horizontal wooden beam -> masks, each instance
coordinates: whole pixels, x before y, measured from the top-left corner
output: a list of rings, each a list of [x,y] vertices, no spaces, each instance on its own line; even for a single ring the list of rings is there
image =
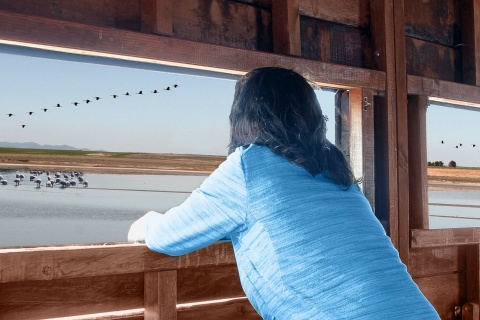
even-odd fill
[[[207,266],[236,265],[231,242],[219,242],[197,251],[177,257],[168,256],[151,251],[143,244],[124,244],[90,245],[9,249],[0,250],[0,283],[35,280],[46,280],[133,273],[160,271]]]
[[[452,229],[437,229],[433,230],[413,229],[411,231],[411,248],[419,248],[436,247],[465,245],[480,244],[480,228],[454,228]]]
[[[277,66],[294,69],[304,74],[312,81],[327,87],[337,87],[346,88],[361,87],[378,91],[383,91],[385,87],[385,72],[340,65],[264,52],[241,49],[183,40],[162,36],[124,30],[86,25],[70,22],[0,11],[0,44],[15,45],[75,54],[96,56],[165,65],[213,71],[231,74],[243,74],[254,68],[265,66]]]
[[[476,86],[440,80],[409,75],[407,77],[407,84],[408,94],[415,95],[424,95],[428,96],[430,100],[439,102],[459,105],[474,108],[480,108],[480,87]]]
[[[300,14],[311,17],[341,24],[363,27],[365,28],[369,26],[369,2],[360,0],[343,0],[341,5],[335,0],[312,1],[310,0],[300,0]]]

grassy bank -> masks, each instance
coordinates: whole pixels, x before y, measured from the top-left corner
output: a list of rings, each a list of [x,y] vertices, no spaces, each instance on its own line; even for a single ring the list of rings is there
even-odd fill
[[[120,171],[123,173],[137,173],[143,170],[149,173],[162,173],[162,171],[177,171],[210,172],[214,170],[226,158],[221,156],[188,155],[178,154],[159,154],[143,153],[121,152],[104,152],[73,150],[54,150],[34,149],[0,148],[0,168],[5,169],[14,169],[74,171],[81,167],[81,171],[113,172]]]

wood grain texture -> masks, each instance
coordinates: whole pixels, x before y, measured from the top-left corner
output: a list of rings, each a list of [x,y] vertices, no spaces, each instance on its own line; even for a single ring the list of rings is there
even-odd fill
[[[451,48],[417,39],[408,37],[405,39],[406,45],[406,65],[407,73],[413,75],[437,79],[451,81],[462,82],[462,71],[460,47],[455,48]]]
[[[285,0],[272,0],[271,8],[272,16],[273,42],[273,48],[275,53],[297,56],[301,55],[300,21],[299,8],[299,0],[283,1]]]
[[[476,304],[480,304],[480,244],[472,245],[466,247],[466,275],[467,289],[466,287],[467,302],[475,303]]]
[[[480,86],[480,1],[476,0],[461,0],[461,14],[462,54],[463,78],[463,82],[471,85]]]
[[[169,35],[173,35],[173,7],[172,0],[140,0],[140,20],[141,24],[140,31],[150,33]]]
[[[421,248],[464,245],[475,244],[480,244],[480,228],[456,228],[454,229],[423,230],[417,229],[411,229],[411,248]]]
[[[464,102],[476,104],[480,104],[480,87],[435,79],[421,77],[409,75],[407,77],[407,86],[409,94],[420,95],[425,95],[432,97],[444,99],[460,105]]]
[[[197,304],[191,305],[183,305],[178,307],[178,320],[187,320],[210,319],[246,320],[258,320],[262,319],[249,302],[247,298],[242,298],[240,299],[228,299],[224,301],[213,301],[208,305]]]
[[[145,310],[144,314],[145,320],[177,320],[177,270],[169,270],[168,271],[156,272],[148,272],[144,274],[144,302]]]
[[[89,26],[4,12],[0,12],[0,43],[4,40],[14,41],[30,44],[39,44],[47,46],[52,50],[81,52],[85,54],[113,54],[124,59],[150,59],[156,63],[230,73],[244,73],[258,67],[270,65],[294,69],[307,75],[311,80],[325,86],[352,87],[362,87],[382,91],[385,87],[385,76],[383,72],[337,65],[267,53],[233,48],[134,32]]]
[[[466,298],[465,293],[465,273],[455,273],[453,274],[439,275],[434,277],[418,278],[414,279],[422,292],[431,303],[439,315],[441,319],[454,319],[454,311],[456,306],[461,306],[464,302]]]
[[[178,257],[172,257],[150,251],[145,245],[135,244],[123,244],[79,246],[52,247],[24,249],[10,249],[0,250],[0,283],[20,281],[62,279],[81,277],[144,272],[192,268],[204,266],[235,265],[235,260],[231,243],[225,242],[211,245],[206,248]]]
[[[426,120],[426,116],[428,104],[428,96],[408,96],[408,132],[409,174],[409,200],[410,222],[410,228],[415,229],[428,229],[429,225],[428,200],[427,151],[427,134],[426,130],[427,126]]]
[[[408,270],[412,277],[416,278],[455,273],[461,272],[465,272],[466,266],[466,259],[465,246],[448,246],[446,247],[420,248],[412,249],[409,257]]]
[[[369,3],[370,5],[370,0],[348,0],[342,1],[341,6],[337,0],[300,0],[300,12],[302,15],[346,25],[359,26],[359,27],[368,28],[370,18]]]
[[[373,210],[375,207],[375,150],[374,114],[374,95],[372,90],[361,90],[362,125],[362,145],[363,165],[362,184],[364,193],[370,204]]]

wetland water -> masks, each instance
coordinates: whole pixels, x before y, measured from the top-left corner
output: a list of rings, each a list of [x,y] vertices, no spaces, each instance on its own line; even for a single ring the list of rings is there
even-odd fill
[[[26,176],[19,186],[15,186],[14,180],[16,171],[0,171],[0,175],[8,180],[8,185],[0,185],[0,247],[102,242],[122,242],[127,240],[128,230],[132,222],[149,210],[163,212],[183,202],[193,190],[199,186],[207,176],[203,175],[194,176],[182,175],[132,175],[87,173],[83,176],[90,185],[86,188],[79,186],[61,188],[57,185],[53,188],[45,188],[46,174],[41,175],[42,186],[35,189],[36,183],[29,179],[30,173],[26,171],[20,172]],[[475,187],[468,189],[430,190],[429,194],[430,228],[480,227],[480,187]]]

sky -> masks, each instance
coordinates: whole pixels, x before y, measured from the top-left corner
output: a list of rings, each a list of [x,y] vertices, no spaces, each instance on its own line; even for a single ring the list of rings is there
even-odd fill
[[[8,50],[0,50],[0,73],[2,97],[0,101],[0,142],[35,142],[40,144],[61,145],[65,144],[78,148],[122,152],[172,153],[226,155],[229,136],[229,126],[228,117],[233,97],[235,81],[234,77],[216,78],[210,74],[194,75],[179,74],[172,71],[147,70],[143,67],[110,65],[80,61],[60,60],[22,54]],[[427,112],[427,161],[442,161],[446,164],[453,159],[459,166],[480,167],[480,112],[430,105]],[[329,118],[327,136],[329,140],[334,141],[334,92],[316,90],[323,112]],[[79,103],[76,107],[73,102]]]

